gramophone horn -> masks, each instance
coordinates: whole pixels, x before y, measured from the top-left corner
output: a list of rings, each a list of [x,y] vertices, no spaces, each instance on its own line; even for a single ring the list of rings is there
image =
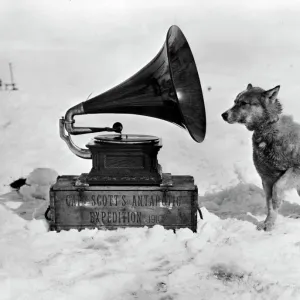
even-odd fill
[[[111,113],[118,114],[134,114],[157,118],[173,123],[183,128],[188,130],[191,136],[195,141],[200,143],[204,140],[206,132],[206,117],[204,101],[200,82],[195,62],[189,45],[185,37],[179,27],[172,25],[168,31],[166,40],[163,46],[155,58],[137,73],[119,85],[91,99],[76,105],[68,110],[64,118],[60,119],[60,131],[61,137],[65,140],[72,151],[77,155],[83,158],[92,158],[88,149],[80,149],[72,143],[70,136],[65,134],[64,126],[68,133],[73,135],[105,131],[122,132],[122,125],[111,128],[74,127],[74,115]]]

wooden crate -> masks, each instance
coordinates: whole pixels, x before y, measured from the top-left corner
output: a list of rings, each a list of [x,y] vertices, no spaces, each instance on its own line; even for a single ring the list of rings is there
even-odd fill
[[[198,190],[195,184],[192,176],[175,176],[163,174],[163,183],[159,186],[86,186],[77,183],[79,176],[62,176],[58,178],[57,183],[50,189],[50,205],[48,215],[50,226],[50,230],[54,230],[58,231],[62,230],[91,228],[108,229],[113,229],[129,227],[141,227],[145,226],[152,227],[157,224],[161,225],[168,229],[189,228],[195,232],[197,227]]]

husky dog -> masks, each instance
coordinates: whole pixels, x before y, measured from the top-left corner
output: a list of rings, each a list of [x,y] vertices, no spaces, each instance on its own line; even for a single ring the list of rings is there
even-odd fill
[[[253,131],[252,139],[253,149],[253,160],[257,171],[261,178],[263,188],[265,193],[267,208],[267,216],[265,220],[257,225],[257,230],[262,230],[269,231],[273,229],[277,216],[285,191],[291,189],[296,188],[300,196],[300,124],[294,123],[292,116],[281,115],[282,109],[281,104],[277,98],[280,87],[279,85],[269,90],[264,90],[258,87],[254,87],[249,83],[247,89],[237,95],[233,107],[222,114],[222,118],[230,124],[237,123],[244,124],[248,130]]]

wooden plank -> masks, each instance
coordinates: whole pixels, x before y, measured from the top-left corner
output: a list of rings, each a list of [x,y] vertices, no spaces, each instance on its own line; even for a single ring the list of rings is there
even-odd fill
[[[161,185],[153,186],[147,186],[139,185],[141,186],[133,185],[129,186],[115,185],[105,185],[89,186],[84,182],[78,182],[79,176],[60,176],[58,182],[51,188],[56,191],[71,190],[76,191],[80,187],[88,186],[88,189],[96,191],[100,189],[103,190],[117,190],[121,191],[125,189],[128,190],[146,190],[150,191],[154,190],[158,191],[162,189],[163,186],[168,186],[168,190],[191,190],[196,189],[194,182],[193,176],[170,176],[166,177],[163,173],[163,181]]]

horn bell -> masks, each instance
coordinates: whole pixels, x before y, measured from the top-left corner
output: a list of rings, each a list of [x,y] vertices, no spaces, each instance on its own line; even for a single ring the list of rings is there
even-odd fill
[[[204,140],[206,132],[206,113],[201,85],[194,58],[188,43],[184,35],[178,26],[173,25],[169,28],[165,43],[157,55],[144,67],[138,72],[122,83],[107,91],[99,95],[84,102],[78,104],[68,110],[63,121],[65,127],[69,134],[82,134],[107,130],[113,131],[113,129],[107,127],[103,128],[73,127],[75,115],[111,113],[116,114],[134,114],[157,118],[173,123],[187,130],[195,141],[199,143]]]
[[[203,142],[206,132],[206,116],[203,95],[196,65],[189,45],[185,37],[180,28],[174,25],[169,28],[165,44],[155,58],[137,73],[124,82],[102,94],[93,98],[83,102],[83,109],[85,114],[108,113],[137,114],[161,119],[175,124],[188,130],[193,139],[197,142]]]

